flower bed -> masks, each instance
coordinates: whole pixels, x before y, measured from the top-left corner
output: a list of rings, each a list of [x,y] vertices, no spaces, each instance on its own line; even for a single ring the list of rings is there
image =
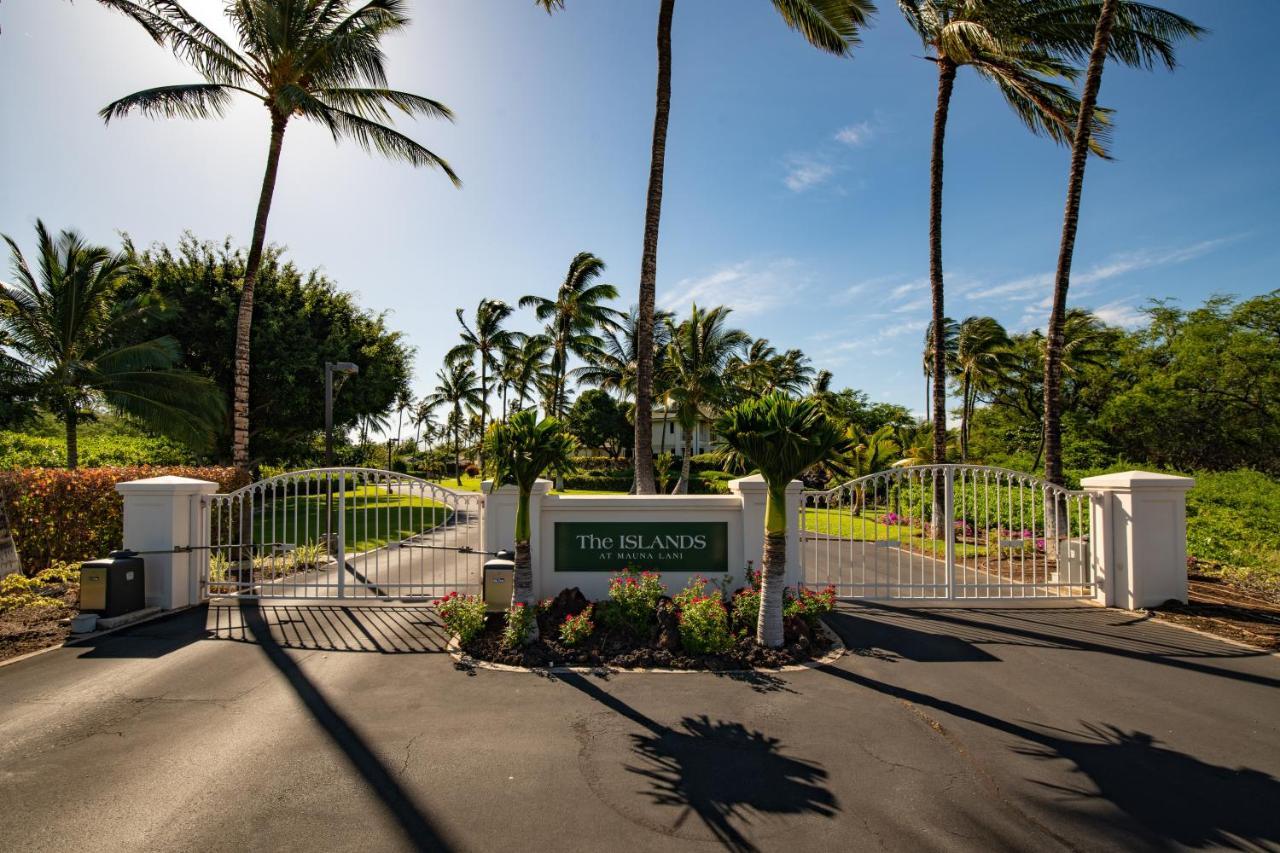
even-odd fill
[[[754,641],[759,598],[759,574],[752,576],[750,585],[729,595],[726,584],[695,577],[686,588],[670,596],[657,573],[626,570],[611,579],[609,599],[590,603],[575,587],[539,603],[530,615],[524,607],[507,614],[487,614],[482,629],[459,638],[460,651],[477,660],[531,668],[562,666],[596,666],[627,669],[727,670],[774,669],[823,657],[834,645],[820,618],[834,607],[834,591],[787,590],[784,602],[784,645],[776,649],[763,648]],[[538,639],[524,643],[534,620],[538,628]],[[456,596],[441,600],[447,610]]]

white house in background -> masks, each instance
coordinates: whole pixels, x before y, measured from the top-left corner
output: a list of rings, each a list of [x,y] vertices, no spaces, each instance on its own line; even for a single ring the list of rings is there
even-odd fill
[[[653,452],[655,456],[664,450],[672,452],[678,456],[683,452],[684,442],[684,430],[677,420],[675,410],[669,412],[662,405],[655,405],[652,410],[652,440]],[[691,436],[691,450],[694,455],[711,452],[715,447],[715,438],[711,428],[713,419],[703,414]]]

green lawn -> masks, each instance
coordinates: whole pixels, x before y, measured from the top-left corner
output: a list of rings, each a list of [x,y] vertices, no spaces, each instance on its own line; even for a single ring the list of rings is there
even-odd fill
[[[440,480],[433,480],[429,481],[447,488],[458,491],[479,492],[482,478],[465,475],[462,478],[462,486],[458,485],[457,477],[450,477]],[[553,490],[552,494],[579,495],[598,495],[627,494],[623,491],[580,489],[567,489],[558,491]]]
[[[346,491],[345,497],[344,539],[347,552],[364,551],[423,532],[446,520],[450,511],[442,504],[415,495],[395,494],[380,486],[362,486]],[[263,513],[254,520],[255,542],[305,545],[322,541],[325,525],[326,498],[323,494],[286,498],[266,507]],[[339,497],[336,492],[333,497],[334,529],[336,533]]]
[[[912,550],[941,557],[945,549],[945,540],[926,537],[923,530],[917,525],[886,525],[875,521],[883,513],[876,511],[862,511],[855,515],[850,508],[827,509],[811,508],[805,512],[805,531],[841,537],[857,541],[895,541]],[[986,547],[957,541],[955,547],[956,556],[960,558],[986,555]]]

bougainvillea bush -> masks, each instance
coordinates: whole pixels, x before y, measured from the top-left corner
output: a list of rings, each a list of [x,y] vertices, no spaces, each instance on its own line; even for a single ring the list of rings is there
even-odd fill
[[[458,636],[460,642],[465,643],[477,636],[485,628],[485,602],[477,595],[466,595],[453,591],[434,603],[449,634]]]
[[[0,497],[16,542],[25,574],[32,575],[59,562],[75,563],[102,556],[122,546],[123,526],[123,502],[115,487],[117,483],[144,478],[169,475],[214,481],[219,484],[219,491],[226,492],[248,483],[248,478],[230,467],[152,466],[129,466],[125,467],[66,469],[34,468],[0,471]]]

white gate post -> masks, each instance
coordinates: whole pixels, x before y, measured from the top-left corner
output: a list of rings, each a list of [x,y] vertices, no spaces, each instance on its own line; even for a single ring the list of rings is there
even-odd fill
[[[1193,478],[1138,471],[1131,471],[1086,478],[1080,482],[1091,498],[1091,534],[1097,599],[1104,605],[1132,609],[1158,606],[1169,600],[1187,602],[1186,531],[1185,508],[1186,493],[1194,484]]]
[[[197,582],[199,570],[208,555],[205,551],[174,552],[174,548],[186,548],[206,544],[209,516],[206,497],[217,492],[219,484],[209,481],[173,476],[162,476],[115,484],[123,499],[123,548],[141,552],[166,552],[144,554],[146,604],[168,610],[187,606],[198,602]]]

